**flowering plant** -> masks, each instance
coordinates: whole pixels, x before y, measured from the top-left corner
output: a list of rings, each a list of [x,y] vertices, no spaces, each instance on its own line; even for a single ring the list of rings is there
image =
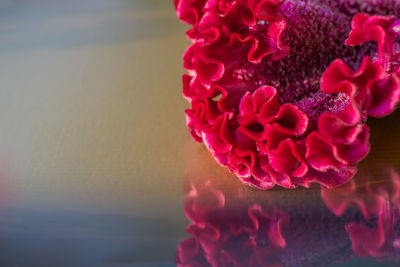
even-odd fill
[[[400,1],[389,0],[174,0],[178,17],[193,26],[186,34],[192,43],[184,54],[184,66],[189,72],[183,76],[183,93],[192,106],[186,111],[187,125],[194,139],[205,144],[220,165],[225,166],[245,183],[260,189],[268,189],[276,185],[293,188],[299,185],[307,187],[314,181],[330,188],[347,182],[356,172],[355,165],[369,153],[369,129],[366,122],[368,116],[379,117],[388,115],[394,110],[400,98],[400,44],[398,37],[400,22],[396,19],[400,14]]]

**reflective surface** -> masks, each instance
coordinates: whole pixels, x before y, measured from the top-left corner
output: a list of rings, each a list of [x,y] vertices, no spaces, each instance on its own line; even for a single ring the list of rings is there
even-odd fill
[[[345,185],[330,190],[317,186],[313,188],[292,190],[276,189],[265,192],[245,187],[237,180],[218,171],[212,172],[204,169],[210,165],[199,153],[194,165],[187,171],[184,181],[185,201],[185,213],[190,222],[187,231],[191,236],[179,243],[176,260],[180,266],[362,266],[398,266],[400,262],[400,175],[389,165],[362,165],[356,177]]]
[[[193,141],[186,129],[183,111],[187,105],[181,94],[182,55],[188,42],[183,34],[187,28],[176,19],[171,1],[157,0],[36,0],[8,1],[0,1],[0,78],[2,86],[0,93],[0,266],[175,266],[175,262],[219,266],[233,262],[244,266],[268,264],[272,266],[384,266],[399,264],[399,217],[400,125],[400,112],[383,119],[370,121],[372,150],[370,155],[362,164],[357,178],[342,188],[329,191],[316,187],[311,189],[258,191],[242,186],[235,177],[217,165],[203,146]]]

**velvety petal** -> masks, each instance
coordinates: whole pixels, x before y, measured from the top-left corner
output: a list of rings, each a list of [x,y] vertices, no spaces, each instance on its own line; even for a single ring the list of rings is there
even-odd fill
[[[251,11],[254,17],[260,20],[272,21],[279,20],[283,17],[279,14],[279,9],[282,4],[285,0],[248,0],[248,4]]]
[[[259,121],[257,116],[253,115],[241,121],[240,124],[241,124],[240,129],[243,133],[247,135],[252,139],[256,141],[261,141],[265,140],[265,136],[264,127]]]
[[[265,126],[266,145],[265,150],[260,152],[268,152],[269,150],[277,148],[279,146],[280,142],[288,138],[290,138],[290,135],[282,133],[281,131],[277,129],[277,124],[272,124]]]
[[[219,40],[220,39],[221,31],[219,26],[223,23],[219,15],[213,10],[208,10],[210,11],[205,12],[199,23],[198,27],[198,31],[201,35],[204,40],[205,43],[210,44]]]
[[[256,113],[256,108],[253,103],[252,96],[253,95],[249,92],[246,92],[244,96],[242,98],[239,107],[241,117],[242,116],[250,115]]]
[[[369,139],[369,129],[367,125],[362,125],[361,130],[358,134],[356,138],[352,143],[348,144],[341,145],[337,145],[337,157],[342,161],[347,162],[350,164],[354,164],[365,158],[369,152],[370,148]]]
[[[194,21],[195,16],[192,15],[196,14],[199,17],[203,16],[202,15],[202,9],[206,3],[208,1],[204,0],[174,0],[174,4],[176,9],[177,16],[184,21],[190,24],[195,24],[195,19]]]
[[[306,146],[307,147],[306,156],[307,162],[316,170],[324,172],[330,169],[338,170],[344,167],[346,167],[347,163],[339,158],[337,154],[337,148],[333,145],[325,141],[319,133],[313,132],[307,137]]]
[[[276,129],[284,134],[298,136],[304,134],[307,129],[308,123],[308,118],[306,114],[299,110],[297,106],[290,104],[283,104],[280,108],[276,116],[275,121]]]
[[[278,102],[276,90],[274,87],[268,86],[262,86],[256,90],[253,94],[253,98],[252,99],[254,106],[257,110],[261,110],[263,105],[274,105],[276,109],[277,108],[279,104]]]
[[[196,73],[199,80],[202,84],[209,85],[211,81],[215,81],[221,78],[224,72],[224,64],[219,60],[214,58],[207,55],[207,51],[202,48],[198,45],[192,45],[186,50],[184,57],[184,65],[186,69],[194,71]],[[193,53],[199,55],[194,58]]]
[[[264,87],[264,89],[267,93],[266,92],[267,97],[266,97],[264,102],[260,107],[258,115],[260,122],[264,125],[268,125],[266,124],[270,123],[275,120],[275,116],[278,111],[279,111],[280,105],[278,101],[278,97],[276,91],[273,87]]]
[[[333,143],[338,144],[348,144],[353,143],[359,134],[362,130],[362,125],[356,124],[356,125],[349,123],[345,121],[340,117],[335,114],[329,113],[322,114],[318,121],[318,130],[323,137]]]
[[[384,79],[376,82],[371,86],[368,107],[368,115],[376,117],[380,117],[388,115],[393,112],[397,105],[399,101],[400,95],[400,80],[398,76],[393,74]]]
[[[353,20],[352,30],[349,35],[349,37],[346,41],[346,44],[354,46],[355,45],[360,45],[366,42],[371,41],[376,41],[378,46],[377,53],[377,62],[381,64],[386,65],[390,59],[392,55],[393,47],[397,34],[393,29],[393,25],[396,20],[395,16],[373,16],[366,14],[362,13],[356,15]]]
[[[371,61],[369,57],[365,57],[359,70],[355,71],[351,70],[341,59],[334,61],[326,70],[321,79],[321,91],[328,93],[337,93],[341,92],[346,93],[350,96],[352,104],[357,106],[360,111],[367,107],[365,107],[367,99],[369,95],[370,88],[374,82],[381,80],[384,76],[384,72],[381,66]]]
[[[222,154],[226,153],[232,149],[232,143],[228,142],[230,141],[225,138],[226,130],[222,126],[227,124],[227,117],[221,116],[216,121],[212,128],[203,133],[202,138],[203,136],[203,141],[210,151],[215,154]],[[224,132],[224,135],[220,134]]]
[[[302,177],[307,173],[308,169],[304,156],[305,152],[302,146],[294,143],[295,142],[289,139],[286,139],[280,143],[277,149],[271,151],[269,155],[269,160],[270,164],[275,171],[288,175],[290,177]]]

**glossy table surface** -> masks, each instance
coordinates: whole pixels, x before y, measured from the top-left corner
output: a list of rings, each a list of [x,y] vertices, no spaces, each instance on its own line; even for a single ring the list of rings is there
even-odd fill
[[[172,0],[2,0],[0,4],[0,164],[0,266],[175,266],[175,262],[196,263],[206,267],[211,262],[233,259],[245,266],[267,263],[281,266],[400,266],[400,190],[400,111],[380,120],[370,120],[372,149],[368,158],[361,164],[358,176],[349,184],[334,190],[327,190],[316,187],[310,189],[258,191],[242,186],[236,178],[217,165],[203,146],[192,139],[185,128],[184,110],[188,105],[181,95],[182,55],[188,44],[184,34],[188,27],[176,20]]]

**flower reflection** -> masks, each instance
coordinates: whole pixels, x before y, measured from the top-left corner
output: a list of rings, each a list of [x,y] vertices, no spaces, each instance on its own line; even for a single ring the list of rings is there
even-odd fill
[[[337,216],[341,216],[354,206],[360,210],[365,221],[356,221],[346,224],[346,229],[349,234],[354,252],[358,257],[378,257],[394,255],[400,251],[400,238],[397,233],[400,229],[400,175],[390,168],[386,168],[381,171],[385,176],[381,177],[371,177],[371,173],[366,173],[358,179],[347,184],[339,188],[331,190],[322,189],[321,194],[322,198],[327,205]]]
[[[189,181],[188,193],[185,199],[185,212],[191,223],[187,230],[193,237],[184,241],[179,245],[177,255],[177,263],[183,266],[189,265],[193,266],[226,266],[230,265],[239,266],[258,266],[268,261],[268,266],[282,266],[280,255],[286,246],[286,241],[282,234],[281,227],[289,222],[289,217],[285,212],[270,205],[253,201],[246,201],[246,196],[240,191],[240,187],[232,187],[233,191],[228,192],[220,180],[207,179],[196,183]]]
[[[185,214],[191,222],[187,229],[191,237],[181,242],[177,248],[176,259],[177,266],[324,266],[328,264],[345,262],[358,257],[372,257],[379,261],[400,263],[400,196],[400,176],[391,168],[382,168],[377,176],[361,170],[356,178],[346,185],[332,190],[324,188],[298,189],[294,191],[276,190],[265,192],[241,186],[240,181],[213,173],[202,166],[197,170],[189,170],[185,178]]]
[[[288,222],[288,215],[282,211],[271,206],[267,206],[256,203],[241,203],[231,198],[220,188],[212,184],[211,180],[206,180],[204,184],[197,185],[191,184],[190,189],[185,201],[185,213],[192,222],[187,231],[194,237],[183,242],[178,249],[178,262],[185,264],[188,255],[195,256],[189,259],[202,266],[207,262],[212,266],[226,265],[233,264],[239,266],[257,266],[263,262],[269,262],[271,266],[281,266],[279,256],[286,245],[286,241],[283,236],[281,230],[282,225]]]

